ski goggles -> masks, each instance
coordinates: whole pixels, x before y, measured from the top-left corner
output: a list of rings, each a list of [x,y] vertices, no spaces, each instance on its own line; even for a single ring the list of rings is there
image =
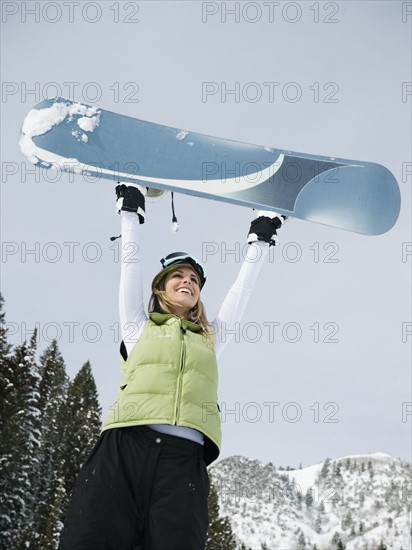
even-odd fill
[[[182,264],[187,264],[191,266],[198,275],[200,280],[200,288],[202,288],[206,281],[206,276],[204,270],[202,266],[198,260],[192,256],[184,252],[175,252],[165,257],[160,260],[163,270],[171,271],[171,267]],[[155,278],[152,284],[152,288],[156,285],[158,281],[162,278],[165,273],[162,270]]]

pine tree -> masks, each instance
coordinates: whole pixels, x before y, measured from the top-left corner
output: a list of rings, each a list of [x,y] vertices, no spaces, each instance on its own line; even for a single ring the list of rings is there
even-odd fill
[[[12,476],[14,475],[14,466],[13,457],[15,444],[14,439],[14,431],[13,422],[17,411],[15,370],[12,363],[12,358],[10,353],[11,347],[7,340],[7,329],[5,325],[5,313],[3,310],[4,299],[0,293],[0,399],[1,413],[0,438],[2,455],[0,459],[0,548],[5,547],[12,528],[16,521],[16,517],[21,507],[21,503],[14,493],[11,483]]]
[[[296,548],[299,550],[304,550],[306,546],[306,542],[304,534],[302,530],[300,529],[298,529],[296,533],[298,535],[297,538],[297,544]]]
[[[331,459],[328,457],[327,457],[324,462],[321,471],[321,477],[325,478],[330,472]]]
[[[334,465],[333,475],[337,477],[341,477],[342,476],[341,471],[341,463],[339,462],[335,462]]]
[[[54,499],[52,507],[44,511],[41,533],[37,546],[38,550],[53,550],[59,537],[70,496],[80,469],[93,447],[99,435],[101,423],[101,412],[96,385],[93,377],[90,363],[86,362],[75,377],[70,383],[65,394],[65,400],[57,409],[56,429],[65,435],[60,440],[60,452],[53,462],[54,470],[51,480],[51,487],[47,494],[47,499]]]
[[[379,545],[377,549],[378,550],[387,550],[387,547],[383,541],[381,540]]]
[[[218,494],[211,479],[211,484],[208,502],[209,510],[209,525],[205,550],[236,550],[236,540],[233,534],[229,520],[226,516],[221,518],[220,513],[220,509],[218,499]]]
[[[305,501],[306,505],[308,508],[312,507],[314,501],[313,492],[312,488],[308,488],[308,489],[305,496]]]
[[[54,480],[53,489],[51,492],[52,500],[49,504],[49,508],[47,516],[45,519],[44,528],[40,534],[39,539],[37,542],[37,547],[46,550],[56,550],[63,525],[61,521],[63,503],[66,498],[66,492],[64,488],[64,480],[62,476]]]
[[[334,548],[337,550],[344,550],[345,546],[344,546],[342,541],[338,532],[335,532],[333,536],[331,541],[332,545],[332,548]]]
[[[352,527],[353,525],[353,521],[352,516],[350,511],[348,511],[345,516],[342,520],[341,522],[341,526],[342,530],[346,530]]]
[[[360,506],[362,507],[365,501],[365,494],[362,492],[360,492],[359,495],[359,500],[358,498]]]
[[[96,387],[91,371],[90,363],[86,363],[70,385],[66,373],[63,359],[54,340],[40,358],[40,365],[36,360],[36,330],[28,344],[24,342],[12,352],[12,346],[8,344],[2,296],[0,294],[0,384],[1,416],[0,501],[0,548],[19,550],[55,550],[62,527],[62,517],[68,501],[68,493],[72,488],[79,469],[89,453],[99,434],[101,409],[99,405]],[[70,462],[65,463],[66,456],[70,456]]]
[[[316,519],[314,528],[316,533],[320,534],[322,530],[322,522],[320,514],[319,514]]]
[[[31,548],[41,550],[47,550],[47,547],[41,545],[40,541],[44,539],[49,519],[50,505],[54,502],[57,479],[61,472],[61,464],[64,459],[63,439],[65,432],[65,426],[60,419],[60,412],[65,402],[67,394],[68,382],[64,361],[58,348],[57,342],[54,340],[40,358],[40,367],[41,379],[39,387],[39,401],[41,416],[41,444],[36,471],[37,482],[35,486],[36,498],[31,510],[31,519],[24,534],[25,544]]]
[[[2,476],[6,489],[8,511],[7,514],[12,523],[3,535],[7,543],[7,548],[19,548],[22,544],[22,533],[30,518],[30,507],[34,496],[33,485],[35,478],[35,468],[40,442],[40,416],[38,396],[39,374],[35,356],[36,352],[36,332],[34,332],[29,344],[25,342],[16,348],[13,355],[6,362],[8,366],[9,380],[8,404],[10,408],[5,416],[3,429],[10,434],[6,439],[6,449],[7,455]]]
[[[69,496],[72,491],[80,469],[94,446],[99,436],[101,425],[101,409],[98,399],[98,394],[90,363],[86,362],[70,384],[67,393],[67,402],[61,411],[60,418],[61,424],[65,424],[64,456],[71,458],[65,462],[64,474],[66,492]]]

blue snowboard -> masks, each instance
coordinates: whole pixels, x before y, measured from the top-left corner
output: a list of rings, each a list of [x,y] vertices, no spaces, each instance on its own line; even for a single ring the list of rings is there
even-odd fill
[[[400,192],[395,178],[389,170],[378,164],[298,153],[242,143],[160,125],[73,102],[62,98],[44,100],[31,110],[23,123],[20,144],[21,149],[31,162],[49,168],[69,170],[111,180],[136,183],[160,190],[168,190],[259,209],[276,211],[282,214],[368,235],[377,235],[388,231],[396,222],[400,208]]]

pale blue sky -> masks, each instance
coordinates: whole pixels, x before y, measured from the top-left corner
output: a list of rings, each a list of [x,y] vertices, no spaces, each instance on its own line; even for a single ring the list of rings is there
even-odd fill
[[[366,237],[295,219],[280,232],[281,247],[271,251],[239,329],[239,339],[227,348],[220,363],[220,391],[224,440],[221,458],[237,453],[282,465],[309,465],[330,457],[379,451],[410,460],[411,397],[410,352],[412,337],[410,299],[411,268],[410,197],[411,176],[401,174],[410,161],[412,95],[407,94],[412,78],[410,52],[412,15],[402,14],[406,2],[305,2],[257,3],[161,2],[3,2],[2,27],[2,290],[15,345],[38,324],[40,331],[39,351],[43,351],[56,334],[71,377],[89,358],[105,412],[114,401],[119,377],[117,331],[118,246],[108,239],[119,232],[112,185],[106,181],[91,183],[63,174],[53,183],[49,173],[33,173],[18,149],[19,128],[28,110],[46,94],[59,94],[89,104],[155,122],[230,139],[308,153],[383,163],[399,180],[403,200],[399,223],[388,233],[378,237]],[[146,300],[150,283],[164,253],[184,249],[204,259],[208,280],[202,296],[211,320],[240,268],[240,256],[227,251],[242,250],[253,214],[249,209],[177,195],[176,206],[181,228],[177,235],[170,232],[170,196],[148,203],[143,250]],[[206,83],[218,93],[205,96]],[[224,94],[225,87],[239,94]]]

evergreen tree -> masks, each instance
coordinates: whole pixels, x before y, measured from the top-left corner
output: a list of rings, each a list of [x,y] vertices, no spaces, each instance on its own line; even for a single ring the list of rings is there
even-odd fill
[[[47,499],[54,499],[52,507],[44,512],[40,538],[37,546],[38,550],[53,550],[59,537],[70,496],[80,469],[90,453],[100,433],[101,419],[101,410],[98,399],[98,394],[90,363],[86,362],[65,391],[65,400],[57,409],[56,429],[65,436],[55,441],[60,444],[60,451],[53,462],[54,470],[51,480],[51,487],[47,494]],[[64,376],[59,382],[65,381]]]
[[[236,550],[236,540],[233,534],[228,517],[220,517],[220,510],[217,492],[212,482],[211,483],[208,502],[209,510],[209,525],[205,550]]]
[[[339,533],[337,532],[335,532],[331,540],[332,544],[335,545],[336,545],[338,541],[340,538]]]
[[[324,462],[321,471],[321,477],[327,477],[330,472],[331,459],[328,457],[327,457]]]
[[[302,505],[302,493],[300,489],[296,491],[296,501],[298,509],[301,509]]]
[[[308,488],[308,489],[305,496],[305,501],[306,505],[308,508],[312,507],[314,500],[313,496],[313,492],[312,488]]]
[[[91,371],[90,362],[85,364],[70,385],[66,373],[63,359],[58,349],[57,342],[53,341],[40,358],[40,364],[36,360],[36,331],[28,344],[24,343],[12,350],[12,346],[8,344],[2,296],[0,294],[0,364],[1,434],[0,481],[0,548],[18,550],[55,550],[62,527],[62,518],[67,505],[69,493],[72,489],[79,470],[99,435],[101,410],[99,405],[96,387]],[[70,463],[64,460],[70,456]]]
[[[9,435],[5,437],[5,445],[6,453],[3,457],[2,480],[6,490],[6,513],[3,517],[4,523],[8,524],[5,532],[2,531],[1,540],[7,542],[6,548],[20,549],[22,533],[30,518],[30,506],[34,496],[33,486],[35,478],[34,466],[36,462],[40,443],[40,418],[38,397],[39,377],[38,366],[35,359],[36,347],[36,333],[35,331],[29,344],[25,342],[16,348],[13,355],[5,360],[7,372],[9,376],[5,390],[8,408],[2,423],[2,429]]]
[[[340,462],[336,462],[334,465],[333,475],[337,477],[341,477],[342,476],[341,471],[341,464]]]
[[[54,340],[40,358],[40,367],[41,379],[39,387],[39,400],[41,419],[41,447],[38,457],[36,472],[37,481],[35,488],[36,497],[31,510],[31,519],[24,533],[25,545],[34,549],[43,550],[47,548],[40,543],[44,538],[48,527],[50,507],[54,500],[58,476],[61,476],[61,465],[65,458],[63,442],[66,427],[61,421],[60,413],[67,397],[68,379],[65,368],[64,361],[58,348],[57,342]]]
[[[297,544],[296,548],[299,550],[304,550],[306,546],[306,542],[304,534],[302,530],[300,529],[298,529],[296,535],[297,533]]]
[[[322,530],[322,522],[320,514],[319,514],[316,519],[314,528],[316,533],[320,534]]]
[[[60,535],[63,525],[61,521],[63,503],[66,498],[66,492],[64,488],[64,480],[62,476],[54,480],[52,491],[50,493],[52,497],[52,501],[50,502],[47,516],[45,519],[43,531],[40,534],[37,544],[37,548],[40,548],[44,550],[55,550],[58,544]]]
[[[333,536],[331,541],[332,543],[332,548],[336,549],[337,550],[344,550],[345,546],[344,546],[342,541],[338,532],[335,532]]]
[[[72,491],[80,469],[87,458],[98,439],[101,427],[101,409],[98,399],[98,394],[90,363],[86,362],[69,385],[67,396],[67,402],[61,411],[60,424],[65,425],[64,456],[71,458],[66,462],[64,472],[66,492],[69,496]]]
[[[22,502],[13,490],[14,462],[13,458],[15,449],[14,430],[14,422],[17,412],[16,379],[16,374],[11,355],[11,346],[7,340],[7,330],[5,324],[5,314],[3,310],[4,299],[0,293],[0,403],[1,409],[0,442],[1,447],[0,470],[0,548],[7,547],[6,541],[10,538],[10,530],[15,525],[17,516],[21,508]]]
[[[360,506],[364,506],[363,505],[365,501],[365,496],[363,492],[360,492],[359,495],[359,502]]]
[[[346,530],[351,528],[353,525],[353,521],[352,516],[350,511],[348,511],[344,517],[341,522],[341,526],[342,530]]]
[[[377,549],[378,550],[387,550],[387,547],[383,541],[381,540],[379,545]]]

